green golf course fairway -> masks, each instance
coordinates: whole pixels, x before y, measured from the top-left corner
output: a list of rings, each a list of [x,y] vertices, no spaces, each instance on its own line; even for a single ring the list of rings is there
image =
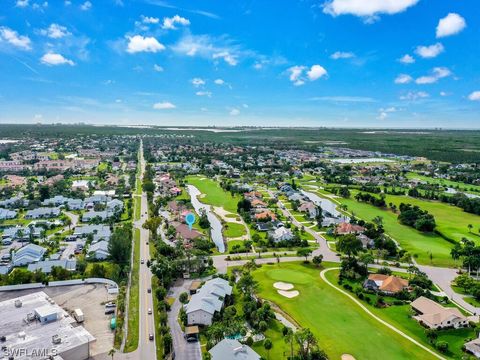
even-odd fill
[[[207,204],[219,207],[223,207],[227,212],[237,213],[237,203],[241,199],[240,195],[233,196],[228,192],[224,191],[216,181],[204,177],[194,176],[188,176],[184,179],[190,184],[194,186],[203,194],[205,194],[205,196],[199,198],[200,201]]]
[[[318,340],[320,347],[328,354],[331,359],[340,359],[342,354],[351,354],[357,359],[434,359],[433,356],[372,318],[347,297],[331,287],[322,280],[319,275],[321,269],[301,263],[282,263],[273,265],[264,265],[253,272],[253,277],[259,282],[257,292],[260,297],[271,301],[277,305],[303,327],[310,328]],[[299,296],[289,299],[278,294],[272,285],[278,281],[294,283],[294,289],[300,292]],[[328,267],[336,264],[323,264]]]
[[[426,234],[415,229],[399,223],[397,217],[398,215],[392,212],[381,209],[369,204],[364,203],[360,203],[353,199],[338,198],[340,202],[348,206],[348,211],[354,213],[356,217],[368,221],[370,221],[377,216],[383,217],[383,225],[386,233],[398,242],[400,246],[414,256],[419,264],[446,267],[454,267],[455,264],[449,252],[454,245],[438,235],[433,233]],[[432,258],[430,260],[430,254],[432,254]]]

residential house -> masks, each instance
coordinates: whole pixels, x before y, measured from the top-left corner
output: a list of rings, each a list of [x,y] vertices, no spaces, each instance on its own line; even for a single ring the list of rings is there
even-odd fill
[[[38,245],[34,244],[29,244],[21,248],[16,251],[13,256],[12,262],[14,266],[22,266],[42,260],[43,257],[46,251],[46,249]]]
[[[76,271],[76,263],[77,263],[75,259],[71,260],[63,259],[53,260],[49,260],[41,261],[34,263],[28,264],[28,270],[32,272],[39,270],[40,271],[47,274],[51,273],[53,267],[59,267],[71,271]]]
[[[274,242],[287,241],[288,241],[292,240],[294,236],[291,230],[287,228],[282,226],[270,232],[269,233],[269,237],[271,237],[272,238]]]
[[[273,212],[269,210],[265,210],[260,213],[255,214],[255,219],[259,221],[272,220],[276,220],[276,216]]]
[[[91,210],[84,213],[82,215],[81,221],[84,222],[89,222],[97,218],[103,221],[107,220],[109,217],[109,213],[106,211],[95,211]]]
[[[257,360],[261,359],[260,355],[259,355],[252,349],[247,345],[241,344],[238,340],[230,339],[224,339],[212,347],[209,351],[212,360]]]
[[[205,283],[196,293],[191,296],[189,303],[185,305],[188,323],[190,325],[211,325],[214,314],[222,309],[224,300],[224,298],[232,293],[232,288],[227,281],[221,278],[215,278],[205,282]]]
[[[15,211],[10,210],[6,209],[0,208],[0,220],[4,220],[13,219],[17,216],[17,212]]]
[[[392,295],[402,291],[403,290],[408,289],[409,282],[405,279],[390,275],[380,274],[370,274],[368,278],[364,281],[363,287],[370,290],[379,291],[389,295]]]
[[[43,208],[38,208],[31,210],[27,211],[25,215],[25,219],[34,219],[47,218],[51,218],[58,217],[60,214],[60,209],[58,208],[53,208],[41,207]]]
[[[423,325],[431,329],[450,328],[448,327],[458,328],[468,326],[468,319],[457,308],[451,307],[446,308],[435,302],[434,301],[422,296],[411,303],[412,308],[418,314],[413,317]]]
[[[480,358],[480,337],[479,337],[464,344],[465,350],[470,353],[474,355],[476,358]]]
[[[97,242],[101,240],[110,240],[111,232],[109,226],[99,224],[101,225],[89,225],[79,226],[75,227],[73,235],[74,236],[82,238],[85,238],[92,234],[94,240],[92,241]]]
[[[363,234],[359,234],[358,236],[357,234],[357,239],[361,241],[364,249],[372,248],[374,245],[374,240]]]
[[[79,190],[80,191],[88,191],[89,189],[89,185],[90,181],[88,180],[74,180],[71,187],[72,190],[75,191]]]
[[[310,202],[304,202],[298,207],[298,211],[307,213],[310,218],[315,218],[317,215],[317,208],[314,203]]]
[[[109,241],[103,240],[100,241],[95,243],[91,245],[90,246],[88,250],[88,258],[93,259],[99,260],[103,260],[109,257],[108,242]]]
[[[366,229],[363,227],[358,225],[345,222],[341,222],[343,223],[338,224],[336,228],[336,233],[339,235],[353,234],[357,234],[362,232]]]

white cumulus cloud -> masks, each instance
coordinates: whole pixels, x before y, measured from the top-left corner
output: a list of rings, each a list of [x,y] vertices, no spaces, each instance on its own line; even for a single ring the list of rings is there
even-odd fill
[[[19,35],[18,32],[10,28],[6,27],[2,26],[4,27],[0,27],[0,41],[4,41],[22,50],[30,50],[31,48],[31,41],[28,36]]]
[[[291,67],[287,69],[289,76],[290,81],[296,86],[300,86],[305,84],[306,80],[314,81],[318,79],[327,75],[326,69],[320,65],[316,64],[307,69],[309,67],[296,65]]]
[[[190,21],[187,19],[178,15],[176,15],[170,18],[166,17],[163,19],[163,23],[162,28],[172,30],[176,29],[175,24],[186,26],[190,25]]]
[[[416,50],[415,51],[417,54],[423,58],[433,58],[437,56],[444,51],[444,47],[441,43],[437,43],[429,46],[417,46]]]
[[[155,63],[153,67],[154,71],[159,72],[163,72],[164,70],[165,69],[161,66],[156,64]]]
[[[216,85],[224,85],[225,83],[225,81],[224,80],[219,78],[220,79],[215,79],[214,82]]]
[[[213,94],[209,91],[197,91],[196,94],[198,96],[202,96],[211,97],[212,95]]]
[[[400,96],[401,101],[402,100],[411,101],[415,101],[421,99],[428,98],[429,96],[430,95],[426,92],[422,91],[419,91],[415,92],[408,92],[407,94]]]
[[[307,73],[308,78],[312,81],[316,80],[326,75],[327,73],[327,71],[322,66],[318,65],[313,65],[309,71]]]
[[[400,61],[402,63],[406,64],[410,64],[415,63],[415,59],[410,55],[409,54],[405,54],[399,59],[397,60]]]
[[[213,59],[217,59],[219,58],[223,59],[226,63],[232,66],[234,66],[238,64],[238,60],[236,56],[227,51],[221,51],[223,52],[215,53],[212,56]]]
[[[85,1],[80,7],[81,10],[83,11],[87,11],[91,9],[92,5],[93,4],[89,1]]]
[[[148,24],[155,24],[159,23],[159,18],[153,17],[143,16],[142,14],[141,19],[142,17],[142,22]]]
[[[469,93],[468,99],[472,101],[480,101],[480,91],[475,91],[470,94]]]
[[[330,58],[335,60],[342,59],[346,59],[355,57],[355,54],[352,52],[347,52],[337,51],[330,55]]]
[[[57,39],[62,38],[71,34],[67,29],[66,27],[55,23],[53,23],[46,29],[39,30],[41,35],[49,37],[53,39]]]
[[[40,59],[43,64],[51,66],[64,65],[68,65],[72,66],[76,64],[71,60],[66,58],[62,55],[57,53],[49,52],[45,54]]]
[[[133,36],[128,36],[129,42],[127,46],[127,52],[131,53],[146,52],[150,52],[155,53],[164,50],[165,46],[159,42],[156,38],[152,37],[144,37],[140,35]]]
[[[200,78],[193,78],[191,81],[191,82],[194,87],[198,87],[202,86],[206,84],[206,81],[204,79]]]
[[[29,0],[17,0],[15,6],[18,7],[22,8],[27,7],[28,7],[29,3]]]
[[[466,26],[466,22],[463,17],[456,13],[449,13],[445,18],[440,19],[436,29],[436,37],[439,38],[448,36],[456,34],[462,31]]]
[[[444,67],[435,67],[430,75],[422,76],[416,79],[415,82],[420,85],[436,83],[438,80],[443,78],[448,77],[452,74],[450,70],[448,68]]]
[[[372,22],[376,20],[380,14],[390,14],[388,15],[399,13],[416,4],[420,0],[329,0],[324,3],[324,12],[333,16],[346,15],[353,15],[365,18],[367,22]]]
[[[153,105],[153,109],[160,110],[164,110],[173,109],[177,107],[172,103],[167,101],[166,101],[162,102],[158,102]]]
[[[397,76],[394,81],[397,84],[406,84],[410,83],[413,79],[410,75],[406,74],[401,74]]]
[[[240,110],[236,108],[232,108],[234,109],[231,109],[229,114],[232,116],[238,116],[240,114]]]

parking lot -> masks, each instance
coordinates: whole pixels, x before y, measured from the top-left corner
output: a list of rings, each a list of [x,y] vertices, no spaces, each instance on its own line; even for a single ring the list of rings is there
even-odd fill
[[[104,315],[104,303],[115,299],[116,295],[108,294],[106,288],[101,284],[90,284],[88,285],[66,286],[7,292],[0,292],[0,301],[13,298],[42,290],[55,300],[55,302],[69,312],[76,308],[81,308],[84,314],[85,319],[83,326],[96,338],[95,342],[91,344],[90,349],[91,356],[106,353],[113,347],[113,331],[110,330],[110,319],[112,315]]]

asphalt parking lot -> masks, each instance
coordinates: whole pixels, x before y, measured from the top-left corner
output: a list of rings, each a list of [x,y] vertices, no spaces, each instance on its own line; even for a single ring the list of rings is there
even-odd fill
[[[90,345],[90,355],[94,356],[108,352],[113,346],[113,331],[110,330],[110,320],[112,315],[104,315],[104,303],[115,299],[116,295],[108,294],[106,288],[101,284],[90,284],[88,285],[65,286],[38,289],[4,292],[0,292],[0,301],[9,299],[39,291],[43,291],[53,298],[57,304],[69,312],[76,308],[81,308],[84,314],[85,320],[83,325],[97,340]]]

